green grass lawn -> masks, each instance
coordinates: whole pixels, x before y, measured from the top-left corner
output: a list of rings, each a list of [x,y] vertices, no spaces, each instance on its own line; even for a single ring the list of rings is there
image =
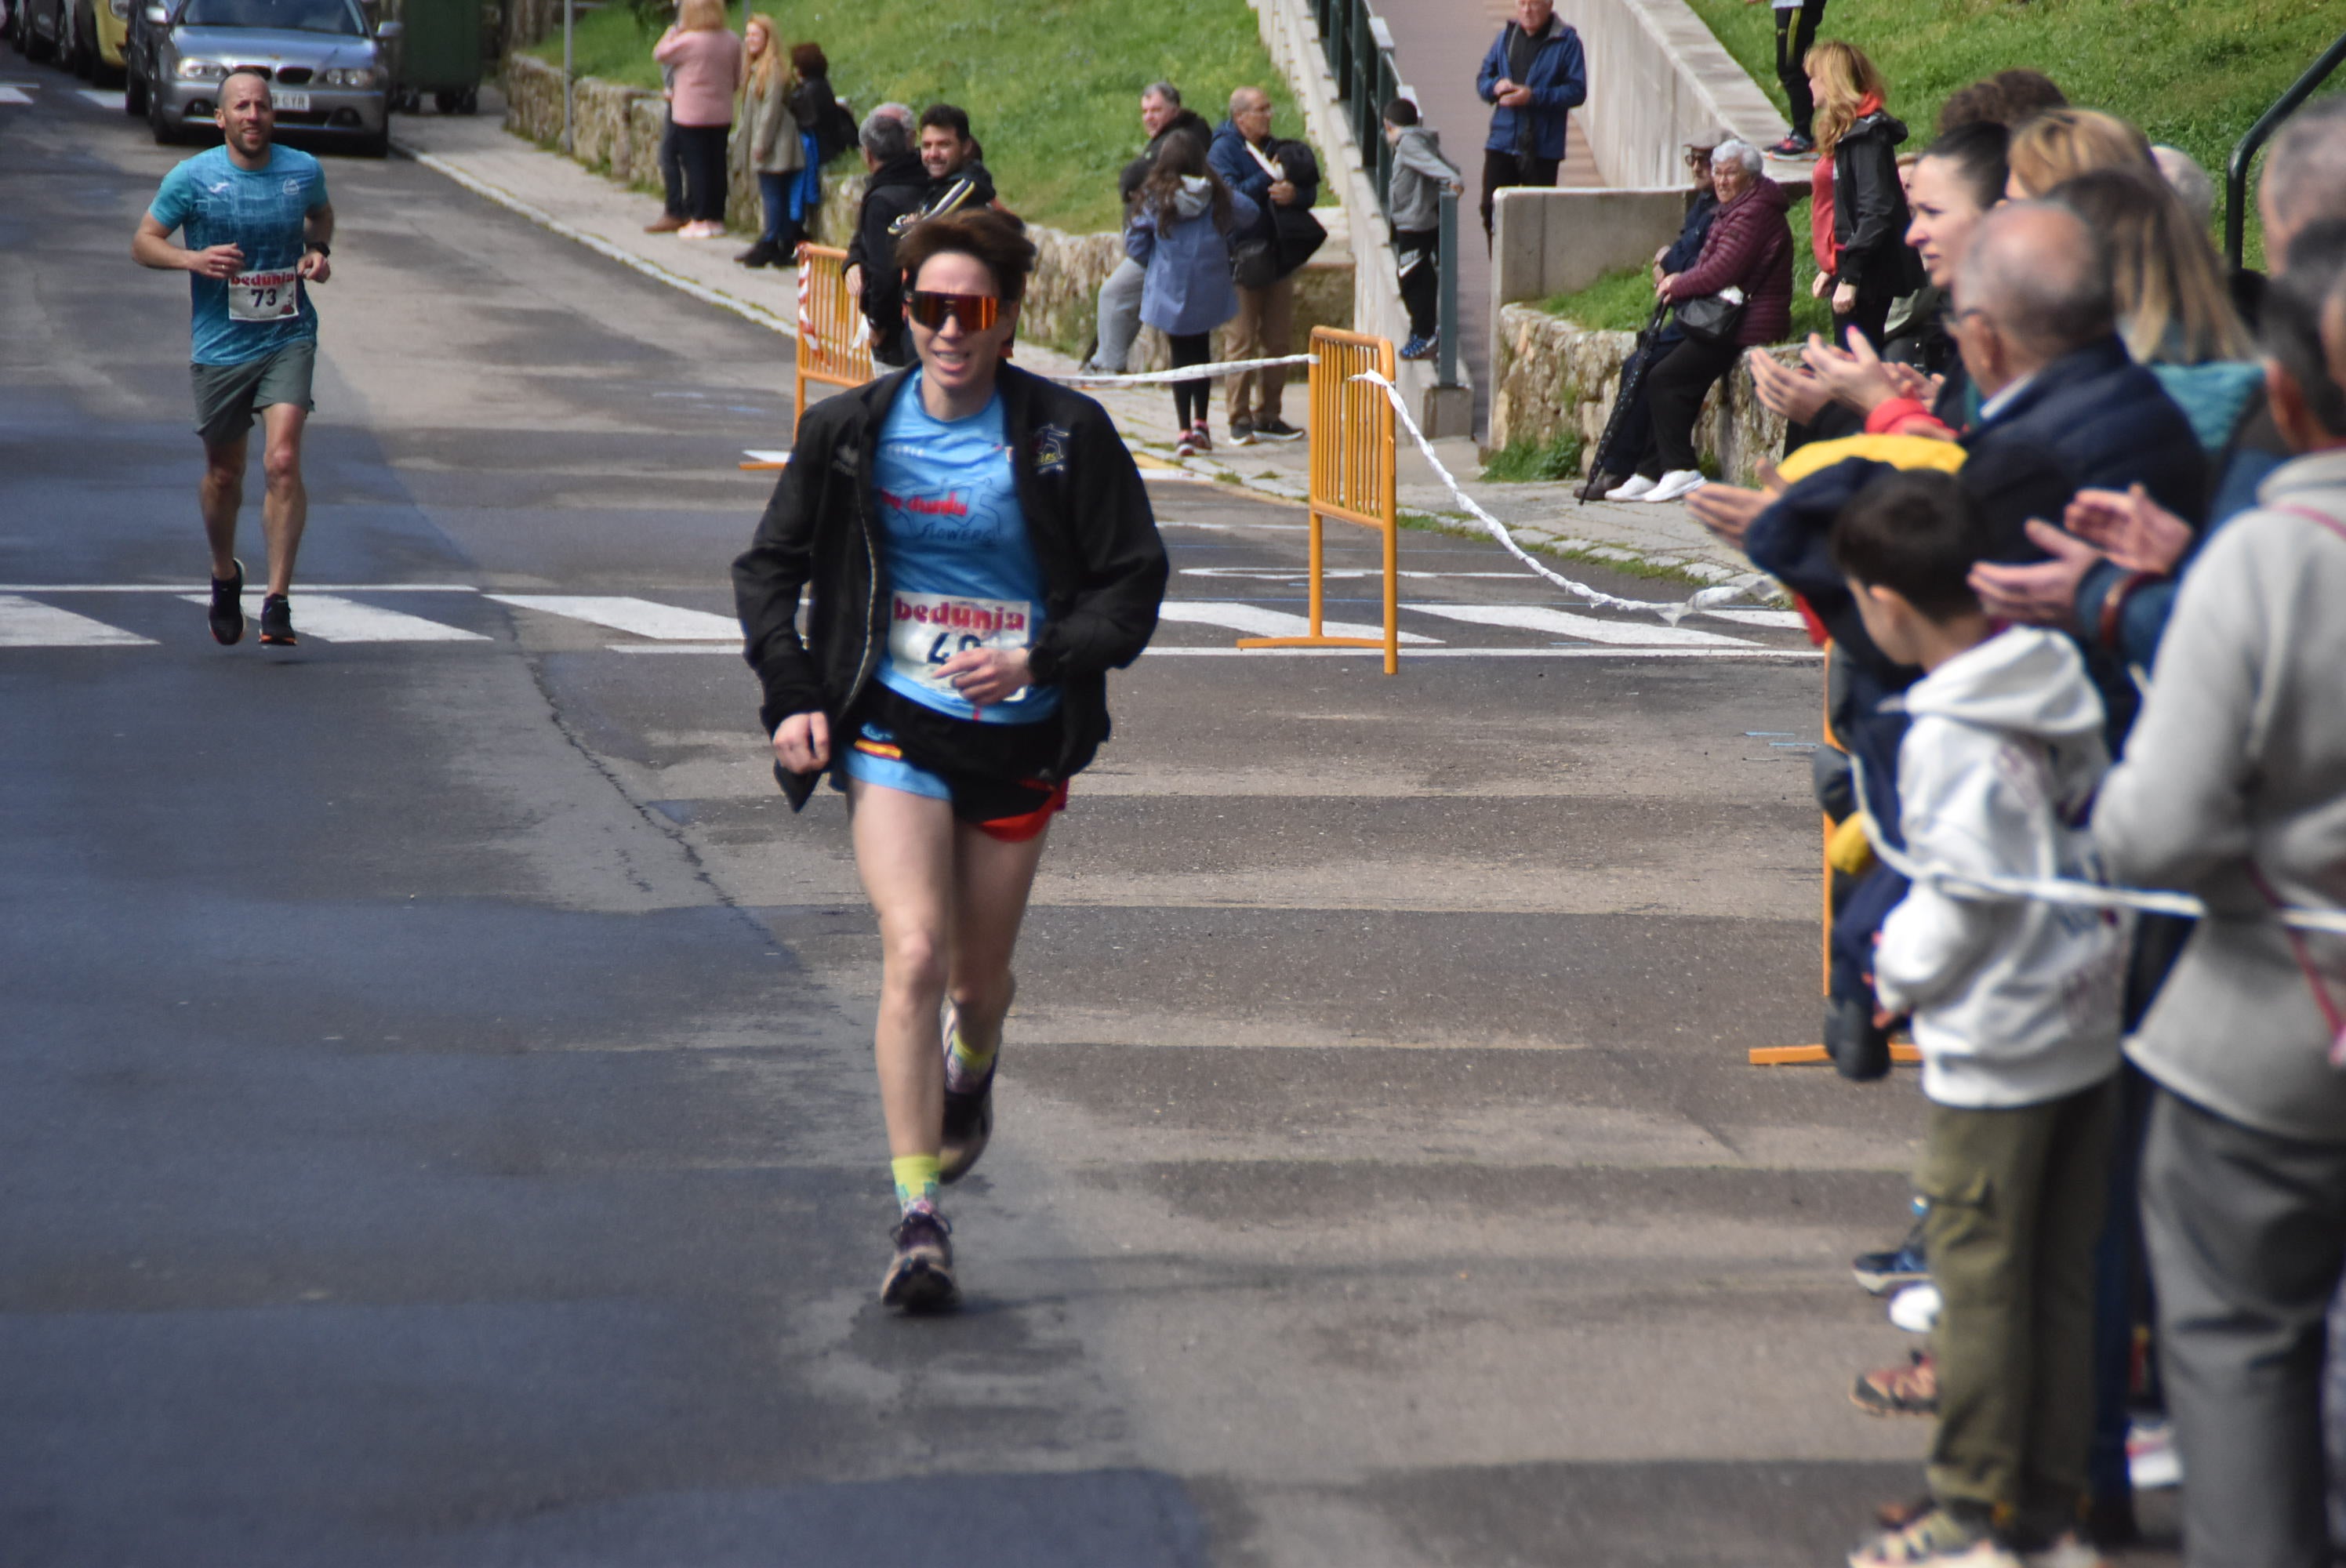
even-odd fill
[[[1115,175],[1145,141],[1137,113],[1140,90],[1158,78],[1177,83],[1188,105],[1214,124],[1225,117],[1229,93],[1241,85],[1263,86],[1274,97],[1276,134],[1300,137],[1303,129],[1291,92],[1261,45],[1255,16],[1244,0],[1186,0],[1176,5],[1132,5],[1117,0],[955,0],[945,5],[905,0],[822,0],[786,9],[770,0],[752,0],[750,8],[772,15],[781,38],[819,42],[831,63],[831,86],[861,112],[891,98],[919,107],[942,99],[966,108],[1005,203],[1030,220],[1076,232],[1113,229],[1120,224]],[[574,55],[579,74],[656,88],[659,75],[649,56],[656,36],[644,34],[624,6],[614,5],[579,16]],[[563,47],[558,32],[529,52],[558,65]],[[736,0],[731,25],[739,31],[745,11]]]
[[[2346,27],[2346,10],[2334,0],[1841,0],[1826,12],[1821,34],[1854,42],[1877,62],[1890,84],[1890,107],[1912,130],[1912,149],[1928,143],[1941,104],[1954,89],[2008,67],[2031,66],[2052,76],[2074,102],[2120,115],[2138,125],[2157,142],[2176,145],[2197,158],[2218,182],[2219,236],[2223,168],[2236,141]],[[1770,9],[1736,0],[1689,0],[1695,10],[1781,109],[1784,101],[1775,76]],[[2259,264],[2260,246],[2251,209],[2248,260]],[[2333,77],[2330,92],[2346,88],[2346,79]]]

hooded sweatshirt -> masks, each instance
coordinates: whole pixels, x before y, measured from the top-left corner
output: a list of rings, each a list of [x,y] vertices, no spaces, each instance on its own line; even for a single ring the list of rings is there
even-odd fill
[[[1394,145],[1389,189],[1389,218],[1394,229],[1403,232],[1423,232],[1438,228],[1440,194],[1445,184],[1463,183],[1463,173],[1441,153],[1437,133],[1423,126],[1402,127]]]
[[[2102,911],[2030,900],[1958,897],[1919,881],[1885,920],[1874,962],[1877,993],[1887,1009],[1912,1013],[1913,1039],[1924,1056],[1923,1090],[1934,1103],[1963,1108],[2006,1108],[2048,1102],[2096,1084],[2116,1069],[2127,927]],[[2067,637],[2041,628],[2012,627],[1943,663],[1904,694],[1911,724],[1899,753],[1899,799],[1906,850],[1917,865],[1967,875],[2099,880],[2087,817],[2108,759],[2102,738],[2103,707]]]
[[[1140,316],[1144,322],[1174,336],[1209,331],[1236,316],[1239,300],[1230,277],[1228,239],[1213,220],[1211,182],[1199,176],[1184,176],[1174,200],[1171,222],[1160,224],[1154,204],[1143,197],[1125,231],[1126,253],[1146,269]],[[1243,193],[1229,192],[1231,233],[1244,233],[1257,219],[1259,209]]]

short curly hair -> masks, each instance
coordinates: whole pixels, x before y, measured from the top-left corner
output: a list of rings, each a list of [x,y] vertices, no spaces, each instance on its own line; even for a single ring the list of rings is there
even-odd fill
[[[895,261],[910,289],[927,261],[949,252],[968,255],[984,265],[994,279],[997,296],[1007,304],[1020,300],[1036,260],[1036,248],[1026,237],[1025,223],[1015,217],[989,208],[927,219],[915,225],[895,246]]]

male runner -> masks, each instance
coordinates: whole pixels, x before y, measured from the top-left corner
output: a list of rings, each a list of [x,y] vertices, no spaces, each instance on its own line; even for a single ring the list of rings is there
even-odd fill
[[[308,504],[299,464],[301,442],[311,397],[318,327],[305,285],[327,282],[333,219],[321,167],[311,154],[272,146],[273,111],[268,80],[258,72],[238,71],[222,81],[216,116],[225,144],[183,161],[166,176],[132,242],[132,258],[148,268],[189,271],[193,301],[191,374],[206,464],[199,497],[211,557],[210,631],[219,644],[235,644],[243,636],[243,567],[234,554],[250,432],[257,410],[264,429],[266,491],[261,516],[270,567],[258,639],[264,645],[294,646],[289,594]],[[185,229],[187,248],[171,243],[171,233]]]

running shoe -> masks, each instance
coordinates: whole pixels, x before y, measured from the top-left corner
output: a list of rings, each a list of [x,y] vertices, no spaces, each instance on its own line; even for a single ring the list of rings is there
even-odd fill
[[[1939,1404],[1934,1359],[1924,1351],[1912,1351],[1906,1366],[1882,1369],[1859,1375],[1850,1395],[1853,1403],[1870,1415],[1935,1415]]]
[[[1931,1332],[1943,1307],[1942,1295],[1935,1284],[1926,1281],[1903,1288],[1891,1298],[1888,1308],[1889,1320],[1895,1326],[1911,1333],[1924,1334]]]
[[[1811,139],[1794,133],[1766,149],[1770,155],[1780,158],[1791,159],[1808,157],[1815,153],[1815,145]]]
[[[1193,424],[1189,433],[1189,438],[1195,452],[1198,453],[1210,453],[1214,448],[1208,422],[1201,418]]]
[[[284,595],[269,595],[263,598],[260,614],[260,627],[258,639],[262,646],[291,647],[297,645],[297,637],[291,619],[289,596]]]
[[[1634,474],[1625,482],[1604,493],[1604,500],[1619,502],[1641,501],[1656,488],[1657,480],[1639,474]]]
[[[1852,1270],[1857,1283],[1870,1294],[1879,1297],[1894,1294],[1909,1286],[1927,1281],[1930,1277],[1923,1247],[1923,1219],[1918,1216],[1906,1237],[1894,1248],[1861,1254],[1852,1258]]]
[[[959,1293],[954,1278],[950,1227],[944,1219],[923,1207],[909,1209],[891,1233],[895,1254],[883,1279],[881,1295],[882,1304],[913,1315],[951,1311],[959,1302]]]
[[[1184,430],[1175,443],[1174,454],[1177,459],[1186,459],[1196,455],[1198,451],[1192,432]]]
[[[950,1061],[944,1095],[939,1180],[945,1185],[955,1182],[974,1166],[989,1142],[994,1120],[990,1095],[999,1059],[998,1044],[996,1056],[978,1087],[957,1092],[952,1085]],[[942,1034],[948,1059],[957,1027],[957,1011],[948,1003]]]
[[[1230,421],[1229,438],[1232,445],[1241,447],[1252,444],[1258,436],[1251,417],[1239,414]]]
[[[1425,335],[1412,335],[1399,350],[1398,357],[1404,361],[1420,361],[1433,358],[1438,345],[1435,339]]]
[[[1925,1564],[1940,1568],[2024,1568],[2021,1558],[1997,1539],[1989,1521],[1937,1506],[1904,1526],[1887,1532],[1849,1555],[1850,1568],[1915,1568]]]
[[[225,647],[240,641],[247,621],[241,608],[241,594],[244,582],[244,566],[238,559],[232,579],[211,579],[209,615],[209,629],[216,641]]]
[[[2018,1554],[2025,1568],[2110,1568],[2108,1559],[2076,1530],[2066,1530],[2040,1544],[2024,1545]]]
[[[2178,1487],[2183,1479],[2179,1455],[2174,1446],[2171,1423],[2164,1417],[2136,1418],[2128,1429],[2126,1444],[2131,1486],[2138,1492]]]
[[[1288,424],[1280,418],[1275,416],[1268,420],[1258,422],[1255,426],[1255,436],[1260,441],[1290,443],[1302,439],[1305,433]]]

